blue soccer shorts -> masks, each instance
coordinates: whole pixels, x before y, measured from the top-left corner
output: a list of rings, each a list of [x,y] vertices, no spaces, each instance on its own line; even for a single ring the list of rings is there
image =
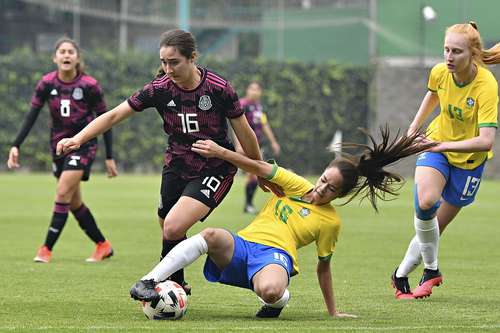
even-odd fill
[[[276,248],[248,241],[242,238],[237,235],[233,234],[234,244],[234,251],[232,259],[228,266],[221,271],[208,256],[204,266],[204,274],[206,279],[211,282],[219,282],[223,284],[230,285],[253,290],[253,286],[252,279],[254,275],[267,265],[272,264],[277,264],[283,267],[287,273],[289,280],[293,264],[291,258],[286,251]]]
[[[431,167],[439,171],[444,176],[446,183],[442,193],[442,198],[447,202],[458,207],[463,207],[471,204],[474,200],[479,188],[485,164],[485,161],[479,166],[471,170],[462,169],[454,166],[449,163],[445,155],[441,153],[429,152],[425,152],[417,156],[416,166],[424,166]]]

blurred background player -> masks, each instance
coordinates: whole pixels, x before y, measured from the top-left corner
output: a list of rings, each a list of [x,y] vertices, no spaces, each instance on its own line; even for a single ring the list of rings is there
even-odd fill
[[[263,304],[256,317],[277,317],[288,302],[290,295],[288,288],[290,277],[299,273],[297,250],[315,241],[318,256],[317,277],[329,315],[336,317],[355,317],[339,311],[334,298],[330,260],[335,248],[341,225],[339,216],[330,202],[335,199],[349,196],[348,203],[359,194],[368,199],[376,211],[376,198],[385,199],[386,194],[396,194],[395,185],[403,180],[399,175],[385,170],[384,166],[394,163],[400,159],[431,147],[434,143],[418,144],[419,132],[413,133],[409,136],[397,137],[391,142],[388,128],[382,132],[382,142],[378,145],[370,135],[373,146],[351,145],[365,150],[361,155],[341,157],[332,161],[314,185],[304,178],[275,164],[254,160],[226,149],[209,140],[201,140],[193,144],[193,150],[205,157],[225,160],[248,172],[267,179],[281,186],[285,192],[285,197],[272,196],[251,224],[236,234],[223,229],[209,228],[179,244],[156,267],[129,290],[132,298],[151,302],[159,297],[154,286],[173,272],[192,263],[203,254],[208,254],[204,268],[204,273],[207,280],[249,289],[256,293]]]
[[[111,256],[113,252],[110,242],[106,240],[97,226],[94,218],[88,207],[83,203],[80,187],[80,182],[89,180],[91,166],[96,156],[97,142],[95,138],[68,155],[56,156],[56,144],[62,138],[75,135],[98,115],[106,112],[106,106],[100,85],[94,78],[84,72],[79,47],[75,41],[67,38],[62,38],[56,42],[53,61],[57,66],[57,70],[44,75],[38,83],[31,101],[31,108],[21,129],[10,150],[7,165],[10,169],[19,167],[19,157],[21,145],[33,126],[44,104],[48,103],[51,119],[51,148],[53,160],[53,173],[58,178],[55,202],[52,219],[43,245],[39,249],[33,261],[46,263],[50,262],[53,248],[63,230],[68,217],[68,212],[71,211],[82,229],[96,245],[95,251],[86,261],[93,262],[100,261]],[[106,165],[108,176],[114,178],[117,174],[116,166],[112,156],[112,134],[110,130],[104,133],[104,138],[106,150]]]
[[[256,136],[263,153],[261,154],[266,155],[264,150],[262,149],[264,141],[263,134],[268,138],[272,151],[275,158],[279,156],[281,148],[276,139],[268,121],[266,115],[263,111],[263,107],[261,103],[262,92],[262,88],[259,82],[253,80],[247,87],[245,98],[240,99],[240,103],[247,119]],[[258,180],[256,176],[248,173],[245,188],[245,201],[244,212],[254,214],[257,212],[253,204],[253,198],[258,184]],[[267,159],[265,155],[263,159]]]
[[[194,36],[189,32],[176,29],[161,34],[159,52],[161,67],[156,78],[115,108],[96,119],[74,137],[61,140],[58,145],[58,153],[76,150],[87,141],[108,130],[114,125],[135,113],[151,107],[156,108],[163,120],[169,144],[165,156],[165,164],[163,168],[158,213],[159,221],[163,231],[163,243],[161,258],[167,255],[173,247],[186,238],[186,231],[199,220],[204,221],[215,208],[219,205],[231,188],[237,168],[222,159],[207,159],[191,151],[191,145],[199,139],[212,139],[230,150],[235,150],[228,138],[228,127],[225,119],[228,118],[234,131],[246,154],[254,159],[262,159],[256,137],[249,125],[240,106],[238,96],[229,82],[210,70],[197,66],[197,51]],[[184,287],[189,294],[190,288],[184,280],[184,273],[182,269],[173,274],[170,278]]]
[[[438,268],[438,249],[440,235],[463,207],[472,203],[477,193],[488,154],[494,143],[497,125],[498,83],[485,64],[500,64],[500,43],[488,50],[484,50],[477,26],[474,22],[465,24],[456,24],[446,29],[444,44],[444,63],[437,64],[432,68],[428,83],[428,90],[410,127],[408,133],[412,133],[421,127],[436,107],[440,106],[440,114],[432,121],[427,130],[430,139],[439,144],[417,158],[415,174],[415,211],[414,224],[416,235],[411,241],[403,260],[392,276],[392,281],[396,291],[396,298],[423,298],[431,295],[432,287],[440,285],[443,280],[442,275]],[[419,264],[422,257],[424,264],[423,275],[416,289],[412,292],[407,277]]]

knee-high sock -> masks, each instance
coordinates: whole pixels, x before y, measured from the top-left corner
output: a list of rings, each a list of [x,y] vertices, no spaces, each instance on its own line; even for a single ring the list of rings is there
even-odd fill
[[[432,219],[428,220],[421,220],[415,216],[414,223],[417,237],[420,245],[420,249],[425,268],[434,270],[438,269],[438,259],[439,237],[439,227],[437,217],[433,217]]]
[[[95,244],[106,241],[103,235],[99,229],[92,214],[86,205],[82,203],[80,207],[76,209],[71,211],[78,222],[80,227]]]
[[[420,264],[421,260],[421,256],[420,245],[417,236],[414,236],[410,242],[406,253],[396,272],[396,277],[407,277],[409,273],[410,273]]]
[[[69,203],[63,203],[55,202],[53,214],[50,226],[49,226],[44,245],[48,247],[49,250],[51,250],[57,241],[59,237],[62,232],[67,220],[69,208]]]
[[[267,306],[274,308],[283,308],[288,303],[290,296],[288,289],[285,289],[285,290],[281,298],[275,302],[273,303],[269,303],[265,302],[262,298],[258,297],[261,303]]]
[[[153,279],[157,282],[165,280],[175,272],[189,265],[202,255],[208,253],[208,246],[205,240],[201,234],[197,234],[179,243],[154,267],[152,271],[145,275],[141,280]]]
[[[160,261],[176,246],[187,238],[186,237],[185,235],[182,239],[176,240],[169,240],[163,239],[162,250]],[[176,282],[181,285],[183,285],[185,281],[184,278],[184,271],[183,269],[179,269],[179,270],[171,274],[170,277],[171,280]]]

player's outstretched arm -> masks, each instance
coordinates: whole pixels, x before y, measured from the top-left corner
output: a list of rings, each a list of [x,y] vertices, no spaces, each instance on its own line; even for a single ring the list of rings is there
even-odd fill
[[[317,267],[317,274],[318,280],[324,299],[329,315],[333,317],[342,318],[356,318],[357,316],[355,315],[339,312],[336,307],[333,289],[332,277],[330,265],[330,260],[319,260]]]
[[[424,97],[418,110],[408,130],[408,134],[410,135],[421,128],[425,121],[433,111],[439,104],[439,98],[437,94],[429,90]]]
[[[76,150],[83,144],[105,132],[118,123],[133,114],[134,110],[130,106],[127,101],[125,101],[108,112],[104,113],[95,119],[77,134],[71,138],[65,138],[60,140],[57,145],[56,152],[58,155],[64,153]]]
[[[191,150],[207,158],[217,158],[225,160],[245,171],[256,175],[259,177],[269,177],[273,171],[273,165],[261,160],[253,160],[248,157],[222,147],[211,140],[199,140],[193,144]]]

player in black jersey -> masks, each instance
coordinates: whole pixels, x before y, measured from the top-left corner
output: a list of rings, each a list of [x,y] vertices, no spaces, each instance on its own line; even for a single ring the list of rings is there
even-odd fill
[[[80,57],[80,50],[75,41],[64,37],[56,43],[53,59],[58,69],[45,75],[38,83],[31,102],[31,109],[27,116],[22,128],[12,145],[7,163],[9,169],[19,168],[19,149],[34,124],[44,104],[48,104],[51,120],[51,149],[53,157],[53,171],[58,180],[53,214],[44,245],[40,247],[33,261],[48,263],[51,258],[52,250],[65,225],[70,210],[73,214],[80,226],[96,245],[95,251],[86,261],[93,262],[100,261],[112,255],[113,251],[110,243],[106,240],[97,226],[94,218],[90,211],[83,203],[80,188],[80,181],[85,181],[89,179],[91,166],[95,158],[97,147],[97,139],[92,140],[78,149],[64,156],[57,156],[55,152],[57,142],[64,137],[74,135],[94,119],[95,115],[99,115],[107,111],[102,91],[97,80],[83,72]],[[108,174],[111,178],[117,175],[116,165],[112,157],[112,136],[110,130],[103,135],[106,147],[106,165]]]
[[[231,188],[236,169],[232,164],[220,159],[207,159],[191,151],[191,144],[201,139],[210,139],[229,149],[235,150],[228,138],[227,118],[245,152],[252,159],[261,159],[259,147],[254,133],[250,127],[240,106],[238,96],[228,81],[212,71],[196,65],[197,53],[195,39],[191,33],[181,30],[171,30],[162,34],[160,41],[160,54],[161,68],[156,78],[115,108],[99,117],[74,137],[61,140],[57,148],[59,152],[66,152],[78,149],[81,145],[109,129],[114,125],[135,113],[148,108],[155,108],[162,119],[169,143],[166,151],[160,191],[160,202],[158,210],[159,221],[163,231],[162,259],[176,244],[185,239],[187,230],[198,221],[206,219],[213,209],[217,207]],[[184,274],[181,270],[172,274],[170,278],[188,289],[184,280]]]

